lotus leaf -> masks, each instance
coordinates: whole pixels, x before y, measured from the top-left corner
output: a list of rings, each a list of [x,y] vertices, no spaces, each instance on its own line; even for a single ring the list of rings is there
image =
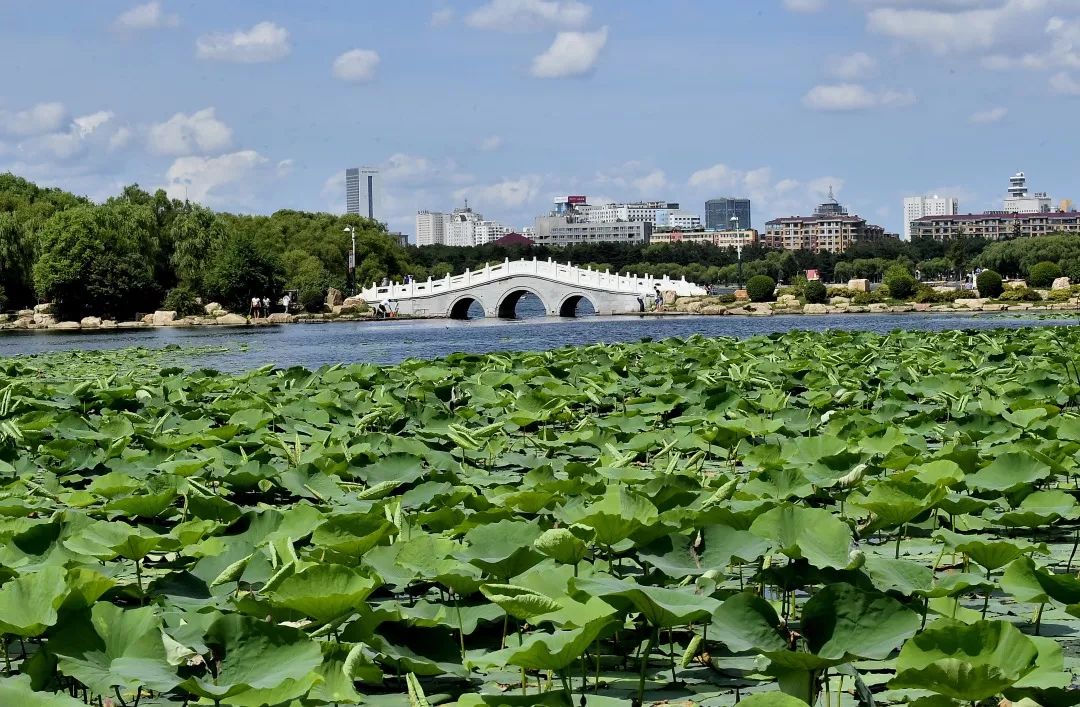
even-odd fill
[[[775,550],[795,559],[805,558],[813,567],[842,569],[847,566],[852,539],[850,528],[842,521],[824,509],[782,506],[770,510],[759,516],[750,527],[750,532],[771,542]]]

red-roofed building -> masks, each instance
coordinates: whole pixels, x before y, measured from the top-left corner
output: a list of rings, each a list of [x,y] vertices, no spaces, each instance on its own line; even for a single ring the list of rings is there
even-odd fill
[[[511,232],[494,241],[495,245],[508,247],[513,246],[529,246],[533,245],[533,241],[519,233]]]

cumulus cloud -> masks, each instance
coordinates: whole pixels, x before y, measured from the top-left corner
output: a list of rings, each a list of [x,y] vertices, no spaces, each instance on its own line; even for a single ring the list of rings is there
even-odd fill
[[[830,58],[826,63],[826,70],[833,77],[844,80],[855,80],[864,78],[874,73],[877,67],[877,62],[873,57],[863,52],[856,52],[847,55]]]
[[[258,63],[275,61],[284,58],[292,51],[288,31],[272,22],[264,21],[255,25],[249,30],[241,30],[230,33],[214,33],[201,36],[196,40],[197,56],[201,59],[241,63]]]
[[[881,7],[871,10],[867,17],[867,28],[872,32],[895,38],[940,54],[988,50],[996,45],[1002,37],[1027,18],[1031,12],[1045,9],[1048,0],[1007,0],[989,6],[985,3],[953,2],[939,3],[939,7]]]
[[[482,209],[490,207],[501,208],[519,208],[533,201],[538,197],[543,180],[539,175],[526,175],[515,179],[506,179],[492,184],[471,186],[457,190],[454,194],[455,198],[459,200],[468,199]]]
[[[62,161],[71,159],[82,154],[93,136],[102,134],[102,128],[115,117],[112,112],[104,110],[74,118],[66,131],[49,133],[38,137],[23,146],[24,151],[31,153],[44,154],[53,159]]]
[[[489,152],[499,150],[504,142],[502,137],[498,135],[492,135],[483,139],[480,144],[480,148],[482,151]]]
[[[655,169],[640,177],[632,181],[632,185],[643,195],[654,195],[667,188],[668,182],[664,171],[659,169]]]
[[[1080,18],[1066,19],[1054,16],[1047,21],[1044,28],[1045,41],[1039,41],[1040,50],[1015,56],[996,54],[986,57],[982,63],[987,67],[993,69],[1026,69],[1030,70],[1073,69],[1080,68]]]
[[[976,124],[988,124],[997,122],[1004,118],[1008,113],[1008,109],[1004,107],[994,107],[989,109],[973,113],[969,118],[969,122]]]
[[[1075,79],[1073,76],[1065,72],[1060,72],[1050,77],[1049,82],[1050,90],[1054,93],[1062,95],[1080,96],[1080,80]]]
[[[790,11],[802,13],[811,13],[818,12],[824,9],[825,5],[825,0],[783,0],[784,7]]]
[[[152,125],[147,133],[147,147],[153,154],[180,156],[198,153],[210,153],[225,150],[230,146],[232,138],[232,129],[216,117],[214,107],[209,107],[190,114],[177,113],[165,122]]]
[[[591,13],[591,7],[575,0],[491,0],[465,17],[466,24],[474,28],[506,32],[520,32],[539,31],[549,29],[577,29],[583,27],[589,20]]]
[[[113,29],[122,32],[134,32],[134,31],[175,27],[179,25],[179,15],[167,13],[163,10],[161,0],[153,0],[144,4],[136,6],[120,14],[113,22]]]
[[[534,58],[531,71],[532,75],[539,78],[559,78],[585,75],[592,71],[607,41],[608,31],[606,26],[594,32],[559,32],[552,44],[546,51]]]
[[[380,60],[378,53],[372,50],[364,49],[354,49],[343,53],[335,59],[332,69],[333,75],[339,79],[352,82],[367,82],[373,79]]]
[[[214,157],[188,156],[177,158],[167,170],[165,190],[170,197],[210,204],[220,203],[229,198],[242,200],[252,192],[252,182],[264,177],[264,171],[269,161],[255,150],[244,150]]]
[[[898,91],[894,90],[872,91],[859,84],[844,83],[844,84],[819,85],[812,88],[803,97],[803,105],[811,110],[832,112],[843,111],[855,111],[883,107],[901,107],[913,104],[916,100],[912,91]]]
[[[16,136],[30,136],[53,132],[59,129],[64,123],[66,112],[64,105],[58,101],[37,104],[25,110],[17,111],[0,110],[0,133],[5,133]]]
[[[448,25],[453,21],[454,15],[454,10],[450,8],[443,8],[433,12],[431,16],[430,23],[431,27],[440,27]]]
[[[843,187],[845,180],[834,176],[821,176],[804,181],[792,178],[776,179],[769,167],[761,167],[749,170],[741,170],[722,163],[718,163],[693,172],[686,184],[704,199],[723,195],[751,198],[755,222],[760,227],[765,219],[761,215],[792,214],[808,212],[815,205],[824,199],[831,187],[837,195]]]

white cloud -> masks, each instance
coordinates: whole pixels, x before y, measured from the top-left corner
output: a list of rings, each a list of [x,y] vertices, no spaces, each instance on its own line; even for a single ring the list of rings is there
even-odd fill
[[[430,23],[431,27],[440,27],[448,25],[452,22],[455,14],[453,8],[443,8],[433,12],[431,16]]]
[[[62,161],[71,159],[82,154],[92,136],[101,135],[100,128],[113,119],[114,113],[107,111],[99,111],[94,113],[74,118],[65,132],[55,132],[40,136],[21,146],[23,150],[29,154],[45,155],[49,158]]]
[[[209,153],[222,151],[230,146],[232,138],[232,129],[216,117],[214,107],[209,107],[188,115],[177,113],[165,122],[152,125],[148,131],[147,140],[148,149],[154,154],[180,156],[198,153]]]
[[[186,198],[196,202],[212,204],[221,203],[230,197],[241,199],[252,191],[254,181],[261,179],[268,160],[254,150],[245,150],[213,157],[189,156],[177,158],[166,172],[167,183],[164,188],[171,198]]]
[[[280,179],[291,174],[295,165],[295,160],[289,158],[278,161],[276,168],[276,174]]]
[[[216,33],[204,35],[197,39],[197,56],[202,59],[242,63],[257,63],[275,61],[287,56],[291,51],[288,31],[272,22],[265,21],[257,24],[247,31],[242,30],[231,33]]]
[[[831,176],[817,177],[804,182],[793,178],[775,179],[770,168],[762,167],[749,170],[740,170],[721,163],[692,172],[686,184],[704,198],[711,198],[722,195],[751,198],[753,219],[759,227],[768,219],[780,214],[789,215],[808,212],[815,205],[823,201],[830,187],[838,194],[845,183],[843,179]]]
[[[607,40],[608,31],[606,26],[595,32],[559,32],[552,44],[546,51],[534,58],[531,72],[533,76],[540,78],[559,78],[584,75],[593,69]]]
[[[25,111],[13,111],[0,110],[0,133],[5,133],[17,136],[30,136],[53,132],[57,130],[63,125],[66,114],[65,106],[61,102],[38,103]]]
[[[632,185],[643,195],[649,195],[656,194],[669,186],[664,171],[658,169],[654,169],[647,174],[632,181]]]
[[[998,122],[1007,115],[1008,109],[1004,107],[996,107],[985,110],[976,112],[970,116],[969,121],[974,124],[986,124]]]
[[[1044,28],[1045,40],[1039,42],[1040,51],[1025,53],[1019,56],[1010,56],[1002,54],[995,54],[985,58],[982,63],[988,68],[1000,70],[1015,69],[1046,70],[1058,68],[1071,69],[1080,68],[1080,18],[1069,20],[1054,16],[1049,19]]]
[[[364,49],[354,49],[343,53],[336,58],[332,66],[333,75],[341,80],[355,82],[367,82],[373,79],[380,60],[378,53],[372,50]]]
[[[863,52],[856,52],[852,54],[830,58],[826,64],[826,70],[833,77],[844,80],[857,80],[873,74],[877,67],[877,61],[869,55]]]
[[[521,207],[533,201],[538,197],[543,180],[539,175],[528,175],[515,179],[505,179],[495,184],[471,186],[457,190],[454,194],[456,199],[461,200],[468,198],[479,210],[491,207],[500,208],[516,208]]]
[[[497,135],[492,135],[483,139],[480,144],[480,148],[482,151],[489,152],[499,150],[504,142],[502,137]]]
[[[177,27],[179,23],[179,15],[166,13],[163,9],[160,0],[153,0],[144,4],[136,6],[120,14],[113,22],[113,28],[118,31],[133,31]]]
[[[465,17],[466,24],[474,28],[507,32],[518,32],[539,31],[549,29],[577,29],[583,27],[589,20],[591,13],[591,7],[575,0],[491,0]]]
[[[109,139],[109,150],[119,150],[125,148],[131,141],[134,136],[133,130],[125,126],[120,126]]]
[[[853,111],[884,107],[901,107],[913,104],[916,99],[911,91],[886,90],[878,92],[872,91],[859,84],[843,83],[845,84],[817,85],[803,96],[803,105],[811,110],[824,111]]]
[[[1080,80],[1075,79],[1069,74],[1065,72],[1060,72],[1050,77],[1049,81],[1049,85],[1052,92],[1057,94],[1075,96],[1080,96]]]
[[[868,12],[867,26],[870,31],[926,48],[938,54],[989,50],[1018,25],[1022,25],[1031,12],[1045,9],[1049,0],[1006,0],[1002,2],[946,2],[939,8],[911,8],[879,7]]]
[[[802,13],[811,13],[818,12],[824,9],[825,5],[825,0],[783,0],[784,7],[790,11]]]

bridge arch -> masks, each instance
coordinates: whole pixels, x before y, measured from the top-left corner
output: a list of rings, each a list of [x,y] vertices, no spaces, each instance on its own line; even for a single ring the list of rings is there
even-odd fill
[[[482,308],[483,305],[479,298],[469,294],[464,294],[453,301],[447,311],[447,317],[451,319],[464,320],[469,319],[469,311],[474,303],[479,304]]]
[[[600,310],[594,298],[583,292],[573,292],[564,295],[559,304],[557,310],[558,316],[566,318],[572,318],[576,316],[576,310],[579,304],[582,300],[587,301],[593,309],[594,313],[599,313]]]
[[[544,297],[541,296],[537,290],[529,286],[521,285],[516,285],[503,292],[498,301],[496,309],[498,318],[507,318],[511,319],[516,318],[516,307],[523,295],[528,294],[537,298],[544,307],[545,313],[550,315],[552,311]]]

